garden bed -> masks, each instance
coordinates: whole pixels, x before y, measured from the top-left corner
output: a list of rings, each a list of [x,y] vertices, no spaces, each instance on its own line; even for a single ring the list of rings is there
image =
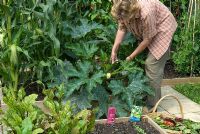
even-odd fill
[[[111,125],[107,125],[106,122],[107,121],[106,119],[100,120],[96,120],[95,131],[89,134],[114,134],[144,134],[166,134],[164,130],[159,127],[156,123],[147,116],[144,116],[141,122],[129,122],[129,117],[125,117],[119,118],[116,119],[115,124]]]
[[[134,122],[129,122],[129,117],[117,118],[115,124],[113,125],[107,125],[106,123],[106,119],[100,120],[96,120],[95,130],[87,134],[166,134],[166,132],[162,129],[152,120],[147,116],[145,116],[141,122],[133,123]],[[6,134],[6,128],[2,126],[0,126],[0,133],[2,134]]]
[[[106,120],[98,120],[96,121],[95,130],[92,134],[104,134],[104,132],[114,133],[118,133],[123,134],[123,132],[129,134],[127,133],[135,134],[135,133],[137,134],[137,131],[143,131],[147,133],[151,133],[156,134],[156,131],[158,131],[158,134],[161,133],[166,134],[165,130],[163,129],[151,119],[147,117],[146,116],[146,120],[142,120],[144,121],[138,123],[134,123],[128,122],[128,117],[124,118],[120,118],[116,119],[116,124],[111,126],[106,125]],[[200,77],[189,77],[187,78],[180,78],[168,79],[164,79],[162,85],[168,85],[173,86],[177,84],[184,83],[200,83]],[[37,101],[35,104],[44,111],[47,112],[49,111],[43,106],[43,101]],[[4,111],[6,109],[6,105],[3,103],[2,103],[1,107]],[[136,127],[136,128],[134,127],[135,125]],[[140,129],[137,129],[138,128]]]
[[[151,119],[147,116],[144,116],[141,122],[133,123],[134,122],[129,122],[129,117],[116,118],[115,123],[114,125],[107,125],[107,119],[103,119],[97,120],[95,122],[95,130],[88,134],[113,134],[111,133],[120,134],[140,134],[140,132],[146,132],[143,134],[166,134],[164,130],[159,127],[161,126],[158,125]],[[44,107],[43,102],[44,101],[38,101],[34,104],[41,108],[44,112],[48,113],[49,111]],[[6,110],[7,108],[6,104],[2,103],[1,106],[2,110]],[[6,128],[1,126],[0,129],[1,129],[0,131],[1,133],[6,131]]]
[[[95,130],[88,134],[113,134],[111,133],[118,134],[155,134],[167,134],[166,129],[167,128],[161,128],[161,126],[163,125],[159,124],[160,121],[157,122],[149,116],[148,115],[144,115],[141,122],[134,123],[130,122],[129,121],[129,117],[117,118],[114,125],[107,125],[106,123],[107,119],[96,120],[95,126]],[[37,101],[35,104],[39,107],[44,111],[48,113],[48,110],[44,108],[43,103],[43,101]],[[4,110],[6,110],[6,104],[3,103],[1,108]],[[0,127],[1,130],[0,131],[1,132],[6,130],[6,128]],[[198,124],[195,126],[199,126]],[[158,120],[157,117],[156,120]],[[178,128],[177,126],[176,128]]]

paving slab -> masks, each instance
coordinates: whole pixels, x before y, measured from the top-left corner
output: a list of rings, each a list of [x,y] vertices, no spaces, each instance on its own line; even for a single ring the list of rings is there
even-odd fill
[[[180,107],[178,103],[175,99],[171,99],[171,100],[164,99],[160,104],[161,107],[170,113],[176,114],[180,113]],[[186,114],[184,113],[189,113],[200,112],[200,105],[199,105],[194,102],[193,102],[190,100],[186,101],[188,100],[178,100],[180,101],[183,108],[183,113]]]
[[[184,118],[186,119],[190,119],[197,122],[200,122],[200,105],[194,102],[185,96],[181,94],[169,86],[163,86],[161,90],[162,96],[164,96],[170,94],[171,94],[177,97],[181,103],[181,104],[183,108]],[[167,97],[161,101],[159,105],[160,107],[164,109],[168,112],[175,115],[180,116],[180,107],[178,103],[174,98],[170,97]]]
[[[177,91],[172,88],[173,87],[167,86],[163,86],[161,89],[161,93],[162,97],[166,95],[170,94],[174,95],[180,99],[187,99],[187,97],[186,97]],[[170,99],[172,98],[168,98],[168,97],[165,99]]]
[[[200,112],[196,113],[190,113],[184,114],[184,119],[189,119],[195,122],[200,122]],[[180,114],[174,114],[179,117],[180,117]]]

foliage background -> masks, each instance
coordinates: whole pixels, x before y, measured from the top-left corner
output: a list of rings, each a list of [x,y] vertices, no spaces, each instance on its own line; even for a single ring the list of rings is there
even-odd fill
[[[120,63],[116,65],[110,65],[110,55],[115,36],[117,25],[110,15],[111,1],[93,0],[69,0],[4,0],[0,2],[0,20],[1,24],[0,29],[0,76],[4,87],[8,89],[13,89],[16,93],[21,86],[27,88],[36,81],[38,84],[45,83],[45,88],[57,88],[61,87],[65,92],[66,99],[71,99],[77,104],[79,109],[89,108],[93,108],[91,104],[103,100],[102,104],[99,104],[100,110],[97,116],[100,117],[106,113],[107,107],[111,104],[118,104],[120,110],[118,114],[122,116],[134,104],[138,104],[142,105],[142,98],[146,94],[153,94],[147,86],[148,82],[143,76],[142,71],[145,55],[144,53],[137,57],[135,61],[131,63],[122,62],[126,56],[132,52],[137,45],[135,38],[129,32],[120,49],[119,54]],[[191,1],[181,0],[172,1],[162,0],[163,3],[169,7],[176,18],[179,25],[173,40],[172,51],[172,60],[175,65],[175,68],[179,73],[192,76],[199,75],[200,71],[199,36],[200,32],[199,19],[195,19],[200,15],[199,10],[194,10],[199,8],[199,1],[190,5]],[[111,78],[106,78],[106,73],[111,73]],[[111,101],[109,94],[113,97]],[[191,16],[188,11],[191,11]]]

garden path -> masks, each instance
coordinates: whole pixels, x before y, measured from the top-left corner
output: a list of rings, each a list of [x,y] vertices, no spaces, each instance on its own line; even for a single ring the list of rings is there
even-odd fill
[[[176,96],[179,100],[180,101],[183,108],[183,112],[185,120],[186,119],[190,119],[197,122],[200,122],[200,105],[190,100],[190,99],[183,95],[178,92],[171,87],[169,86],[163,86],[161,90],[163,96],[170,94]],[[158,108],[158,112],[167,112],[171,114],[174,114],[180,117],[180,109],[179,105],[177,101],[171,97],[165,97],[160,103]]]

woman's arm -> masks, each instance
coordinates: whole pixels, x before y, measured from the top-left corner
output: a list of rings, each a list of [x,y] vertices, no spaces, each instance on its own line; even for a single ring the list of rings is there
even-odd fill
[[[127,61],[131,61],[133,59],[140,53],[151,43],[151,39],[144,39],[139,45],[133,52],[131,55],[126,58]]]
[[[123,40],[124,37],[126,33],[125,31],[118,29],[115,39],[114,44],[112,48],[111,57],[111,63],[113,64],[117,59],[117,53],[120,45]]]

